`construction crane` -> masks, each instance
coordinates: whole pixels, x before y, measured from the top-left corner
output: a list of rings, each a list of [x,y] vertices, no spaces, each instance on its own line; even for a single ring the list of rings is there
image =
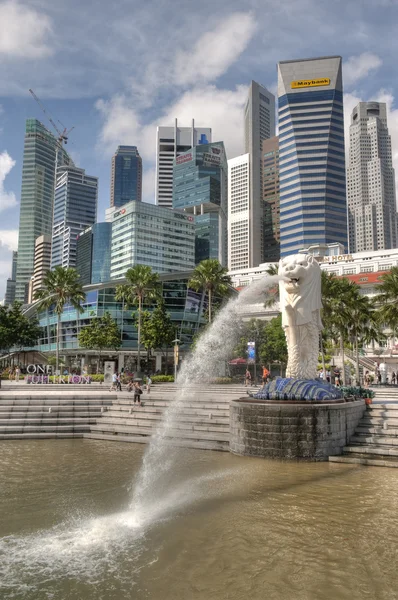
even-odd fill
[[[50,115],[32,89],[29,89],[30,94],[31,94],[47,118],[58,135],[57,140],[61,146],[66,145],[68,141],[68,137],[70,133],[75,127],[71,127],[68,131],[64,126],[64,130],[61,132],[56,125]]]

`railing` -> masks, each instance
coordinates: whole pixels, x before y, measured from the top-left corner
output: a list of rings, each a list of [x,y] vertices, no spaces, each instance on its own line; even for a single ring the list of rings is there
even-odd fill
[[[369,358],[359,356],[359,365],[366,369],[374,371],[375,367],[375,363]],[[356,364],[356,358],[355,354],[351,351],[349,350],[345,350],[345,356],[350,360]]]

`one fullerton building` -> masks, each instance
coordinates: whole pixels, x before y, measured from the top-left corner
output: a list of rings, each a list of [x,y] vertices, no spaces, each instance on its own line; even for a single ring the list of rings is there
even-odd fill
[[[315,244],[328,244],[339,241],[347,250],[347,224],[343,105],[343,95],[341,57],[334,56],[312,59],[279,62],[278,68],[279,133],[280,163],[280,248],[282,257],[288,255]]]

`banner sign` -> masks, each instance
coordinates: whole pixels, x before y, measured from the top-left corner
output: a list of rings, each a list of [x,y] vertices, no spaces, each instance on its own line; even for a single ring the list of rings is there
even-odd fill
[[[254,363],[256,359],[256,353],[255,346],[255,342],[248,342],[247,347],[247,351],[248,363]]]
[[[220,165],[221,159],[222,158],[218,155],[214,155],[209,153],[204,153],[203,156],[203,162],[207,164],[214,165]]]
[[[188,154],[181,155],[176,158],[176,163],[177,165],[182,164],[188,162],[192,160],[192,153],[186,153]]]

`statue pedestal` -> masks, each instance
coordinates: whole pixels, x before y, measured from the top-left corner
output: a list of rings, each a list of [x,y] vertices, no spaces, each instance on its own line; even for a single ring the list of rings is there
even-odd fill
[[[252,397],[254,398],[266,401],[315,402],[326,402],[341,401],[343,397],[340,389],[321,379],[316,379],[310,380],[279,377],[264,385],[262,389]]]
[[[349,401],[339,400],[327,402],[262,400],[253,398],[243,398],[230,403],[230,451],[235,454],[277,459],[317,461],[326,461],[330,455],[340,455],[344,446],[348,444],[366,408],[364,400]]]

